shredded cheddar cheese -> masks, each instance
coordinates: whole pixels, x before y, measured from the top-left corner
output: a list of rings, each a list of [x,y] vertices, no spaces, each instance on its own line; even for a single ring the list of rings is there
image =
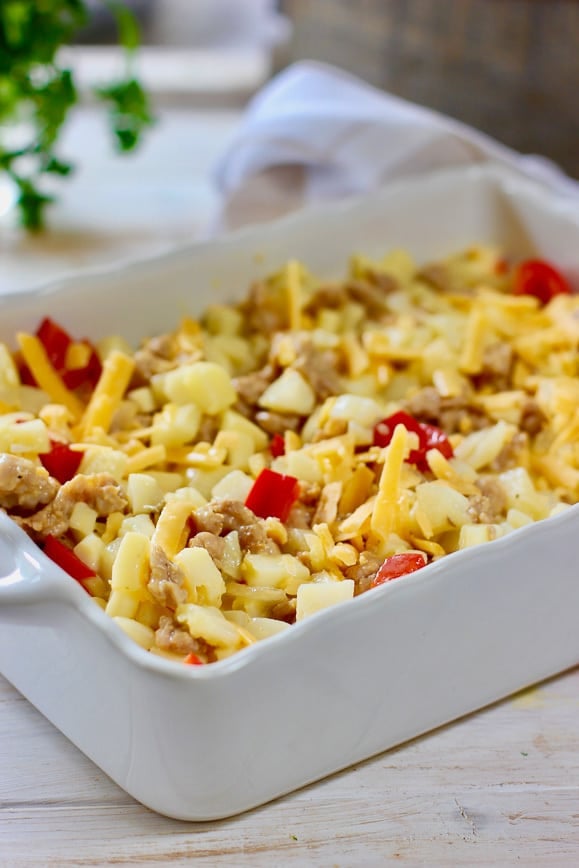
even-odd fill
[[[473,246],[442,261],[418,266],[406,251],[392,251],[378,261],[355,255],[342,281],[320,280],[294,259],[270,277],[257,281],[240,304],[212,304],[199,319],[186,318],[167,334],[144,338],[137,349],[115,334],[93,345],[56,329],[61,349],[51,355],[39,335],[17,334],[17,352],[0,342],[0,505],[50,551],[64,553],[64,562],[100,606],[142,650],[184,664],[213,663],[288,628],[290,624],[462,549],[498,539],[538,521],[560,515],[579,500],[579,301],[559,275],[548,284],[558,289],[553,298],[519,292],[518,269],[493,247]]]

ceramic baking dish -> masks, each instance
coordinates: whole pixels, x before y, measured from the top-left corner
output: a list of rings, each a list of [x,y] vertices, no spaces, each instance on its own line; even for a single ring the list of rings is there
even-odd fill
[[[0,514],[0,671],[77,746],[132,796],[156,811],[179,819],[208,820],[243,811],[379,752],[579,663],[579,589],[576,548],[579,506],[559,516],[522,529],[495,542],[453,554],[413,574],[313,616],[286,631],[220,662],[204,667],[187,667],[153,656],[136,645],[4,515]],[[71,281],[24,296],[1,299],[0,339],[10,340],[17,329],[34,327],[47,312],[72,330],[96,338],[119,330],[132,341],[173,326],[183,313],[200,311],[209,300],[239,298],[251,279],[280,265],[288,256],[302,258],[316,273],[337,274],[352,250],[374,255],[403,245],[420,260],[437,258],[474,242],[498,243],[519,256],[537,253],[552,258],[575,283],[579,272],[579,208],[504,170],[473,168],[447,172],[393,185],[365,199],[317,209],[125,269]]]

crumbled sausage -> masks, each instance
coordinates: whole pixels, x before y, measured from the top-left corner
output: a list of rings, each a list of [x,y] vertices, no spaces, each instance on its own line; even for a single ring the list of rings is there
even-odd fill
[[[491,464],[490,469],[495,472],[500,473],[506,470],[517,466],[521,464],[520,457],[521,453],[526,446],[529,438],[525,432],[517,432],[503,447],[497,456]]]
[[[196,510],[193,514],[195,525],[197,532],[206,532],[216,535],[224,535],[232,531],[237,531],[241,550],[253,553],[264,553],[279,554],[279,548],[268,536],[264,522],[242,503],[238,501],[224,499],[214,501]]]
[[[346,299],[345,291],[342,286],[330,284],[324,284],[317,289],[304,308],[304,312],[314,315],[321,310],[330,308],[336,308],[342,305]]]
[[[128,504],[128,500],[122,488],[109,473],[99,473],[91,475],[79,474],[61,486],[52,502],[38,512],[24,520],[25,525],[38,533],[59,536],[66,532],[75,505],[80,502],[85,503],[97,512],[98,517],[105,517],[114,512],[123,512]]]
[[[315,393],[318,400],[323,401],[331,395],[339,394],[342,388],[340,378],[337,372],[338,362],[336,354],[330,350],[319,351],[310,340],[303,340],[297,357],[292,367],[300,372],[308,381]]]
[[[161,616],[158,628],[155,633],[155,641],[158,648],[175,654],[185,656],[191,653],[195,654],[208,662],[212,662],[216,659],[213,648],[203,640],[198,638],[194,638],[185,630],[176,625],[172,618],[168,616]]]
[[[482,366],[482,373],[497,377],[507,377],[511,369],[513,357],[513,352],[512,348],[507,342],[501,341],[497,341],[487,346],[483,353]]]
[[[339,480],[325,485],[321,493],[313,520],[313,524],[323,523],[332,524],[337,518],[339,502],[342,494],[343,484]]]
[[[242,376],[237,377],[233,381],[234,387],[240,399],[246,404],[252,406],[257,404],[259,399],[265,390],[271,383],[275,376],[275,368],[271,365],[266,365],[261,369]]]
[[[432,264],[424,266],[419,272],[417,276],[435,289],[447,293],[451,293],[455,288],[450,275],[448,268],[441,264]]]
[[[299,415],[289,413],[285,414],[269,411],[261,410],[256,413],[255,420],[263,430],[272,435],[277,433],[283,434],[287,431],[297,431],[301,424],[302,420]]]
[[[355,584],[355,594],[358,595],[368,590],[371,586],[383,561],[384,560],[369,552],[363,551],[357,564],[347,568],[345,572],[347,578],[353,579]]]
[[[529,399],[523,406],[521,414],[520,428],[530,436],[534,436],[542,430],[546,422],[546,417],[535,400]]]
[[[135,369],[133,377],[133,385],[139,385],[149,382],[154,375],[166,372],[175,368],[173,339],[167,335],[162,335],[148,341],[134,353]]]
[[[467,511],[472,521],[475,523],[496,524],[503,519],[507,506],[507,499],[504,490],[498,481],[491,477],[481,477],[476,481],[476,485],[480,490],[480,495],[472,495],[469,499],[469,504]]]
[[[386,301],[385,297],[386,293],[397,287],[396,281],[386,275],[382,275],[380,280],[377,279],[376,273],[372,272],[373,281],[366,280],[351,280],[345,288],[350,299],[362,305],[365,309],[369,318],[376,318],[383,314],[386,309]]]
[[[224,556],[226,544],[224,538],[212,533],[205,531],[201,531],[193,536],[189,542],[189,547],[199,547],[207,550],[218,569],[222,570],[222,559]]]
[[[152,545],[150,553],[150,577],[147,587],[152,597],[163,606],[169,609],[174,610],[187,599],[187,593],[183,587],[184,575],[180,567],[172,562],[161,547],[157,545]]]
[[[272,608],[270,615],[271,617],[291,624],[295,622],[296,618],[296,613],[297,601],[295,597],[275,604]]]
[[[57,481],[49,475],[48,471],[43,467],[35,464],[30,460],[8,454],[0,454],[0,506],[6,509],[11,509],[16,507],[24,509],[33,509],[52,501],[58,491],[59,485]]]
[[[250,288],[247,300],[238,307],[244,316],[244,321],[248,330],[268,335],[281,330],[287,326],[287,315],[277,299],[271,291],[266,282],[257,280]]]
[[[220,429],[220,421],[216,416],[204,415],[202,418],[200,426],[196,438],[198,442],[207,442],[212,443]]]
[[[435,387],[429,386],[420,390],[403,403],[404,409],[420,421],[436,425],[449,434],[458,432],[465,433],[489,426],[490,421],[483,409],[475,405],[471,400],[468,395],[452,397],[442,397]]]
[[[299,480],[299,500],[306,505],[315,505],[320,497],[321,487],[319,483],[314,482],[314,483],[303,480]]]
[[[408,413],[421,420],[435,423],[439,421],[441,410],[441,395],[435,387],[430,386],[421,389],[414,395],[404,402],[405,409]]]

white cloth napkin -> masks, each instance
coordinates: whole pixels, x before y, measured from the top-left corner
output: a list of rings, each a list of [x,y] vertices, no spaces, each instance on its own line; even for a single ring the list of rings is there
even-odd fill
[[[306,203],[363,192],[384,184],[388,180],[449,167],[490,161],[511,167],[566,195],[579,196],[579,185],[544,157],[520,154],[467,125],[379,90],[337,68],[314,62],[301,62],[289,67],[265,86],[250,103],[237,134],[216,167],[215,180],[224,202],[219,229],[233,228],[249,221],[254,222],[284,213]]]

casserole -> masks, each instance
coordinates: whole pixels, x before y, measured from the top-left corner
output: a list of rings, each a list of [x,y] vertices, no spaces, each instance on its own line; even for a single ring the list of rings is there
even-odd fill
[[[108,618],[4,516],[0,516],[0,670],[59,728],[121,786],[149,807],[176,818],[202,820],[226,816],[256,805],[398,743],[579,662],[578,589],[573,570],[573,528],[578,522],[577,506],[560,515],[477,549],[459,552],[389,586],[309,618],[284,633],[209,667],[183,667],[152,657],[129,641]],[[201,310],[207,302],[238,297],[253,277],[273,270],[289,257],[297,256],[319,274],[335,274],[345,252],[356,250],[371,255],[396,246],[408,247],[420,260],[439,257],[475,241],[498,244],[516,255],[549,255],[572,277],[579,226],[578,209],[512,174],[491,169],[472,169],[443,173],[389,187],[368,198],[310,212],[113,273],[71,282],[3,303],[0,338],[8,341],[17,329],[30,328],[47,312],[68,327],[96,339],[115,329],[131,341],[172,326],[178,316]],[[191,293],[192,284],[206,292]]]

